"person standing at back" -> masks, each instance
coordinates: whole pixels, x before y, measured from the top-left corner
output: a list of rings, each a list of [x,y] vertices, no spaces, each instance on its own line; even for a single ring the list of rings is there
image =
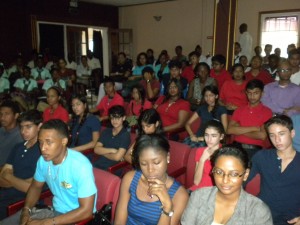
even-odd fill
[[[240,34],[241,34],[239,40],[240,45],[242,50],[241,55],[246,55],[246,56],[249,62],[252,56],[252,38],[251,34],[247,31],[248,29],[248,25],[246,23],[242,23],[239,28]]]

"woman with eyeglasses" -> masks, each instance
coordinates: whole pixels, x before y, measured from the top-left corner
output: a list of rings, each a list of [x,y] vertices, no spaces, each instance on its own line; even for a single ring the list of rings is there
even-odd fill
[[[268,206],[259,199],[254,196],[247,193],[242,189],[243,182],[247,180],[250,169],[250,164],[247,154],[243,149],[239,149],[235,147],[228,146],[222,148],[213,155],[212,159],[214,166],[212,171],[212,175],[215,181],[216,186],[212,187],[201,188],[192,193],[187,206],[181,220],[182,225],[233,225],[273,225],[271,214]]]

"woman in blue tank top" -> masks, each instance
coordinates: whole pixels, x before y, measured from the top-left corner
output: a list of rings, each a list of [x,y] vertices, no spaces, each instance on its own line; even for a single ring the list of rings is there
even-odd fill
[[[167,167],[170,158],[169,151],[170,146],[167,140],[162,136],[158,134],[152,134],[150,135],[141,135],[136,141],[133,153],[133,164],[136,169],[137,170],[128,172],[123,178],[120,193],[119,199],[116,211],[116,215],[114,225],[168,225],[178,225],[182,214],[188,200],[188,195],[185,189],[180,184],[167,174]]]

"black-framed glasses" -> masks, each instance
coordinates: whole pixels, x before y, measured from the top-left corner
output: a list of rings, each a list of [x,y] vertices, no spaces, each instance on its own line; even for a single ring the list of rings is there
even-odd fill
[[[224,178],[224,176],[225,176],[229,177],[227,178],[232,180],[236,179],[235,180],[243,176],[246,172],[245,170],[243,173],[240,173],[236,171],[231,171],[227,174],[222,170],[217,168],[213,168],[212,172],[211,172],[214,176],[222,178]]]

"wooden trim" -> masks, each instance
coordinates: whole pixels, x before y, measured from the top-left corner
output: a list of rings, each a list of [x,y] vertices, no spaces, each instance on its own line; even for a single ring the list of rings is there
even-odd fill
[[[37,35],[37,19],[36,15],[32,15],[30,16],[31,22],[31,35],[32,49],[36,49],[38,51]]]
[[[215,55],[216,41],[216,30],[217,18],[216,20],[217,14],[217,1],[219,0],[215,0],[214,3],[214,22],[213,37],[213,43],[212,56]]]

